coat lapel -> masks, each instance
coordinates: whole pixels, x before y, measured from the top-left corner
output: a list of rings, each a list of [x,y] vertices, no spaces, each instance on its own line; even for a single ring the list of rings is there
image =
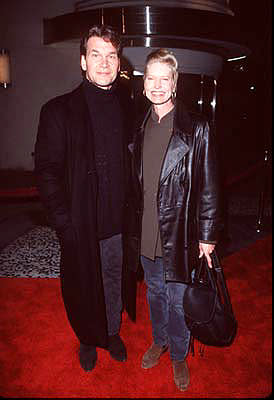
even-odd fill
[[[189,146],[183,141],[179,135],[173,133],[166,154],[162,167],[160,179],[160,184],[163,182],[170,173],[182,159],[186,154],[189,150]]]
[[[69,125],[71,129],[72,134],[76,136],[75,140],[79,136],[79,132],[84,132],[90,128],[90,122],[87,103],[85,97],[83,89],[81,84],[72,94],[69,104]]]
[[[93,138],[93,132],[89,115],[88,107],[82,86],[81,84],[73,93],[70,100],[69,107],[69,116],[68,114],[69,122],[68,126],[70,130],[71,142],[74,149],[82,154],[82,158],[84,154],[88,162],[88,170],[94,170],[94,156],[93,149],[94,151]]]
[[[192,135],[192,123],[189,115],[184,106],[181,102],[177,101],[175,107],[175,111],[173,127],[173,132],[166,154],[162,167],[160,178],[160,185],[183,158],[187,154],[189,150],[188,140],[187,138]]]

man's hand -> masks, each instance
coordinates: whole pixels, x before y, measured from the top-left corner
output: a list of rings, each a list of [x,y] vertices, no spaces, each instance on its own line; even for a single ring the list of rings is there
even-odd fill
[[[213,251],[215,247],[215,244],[211,244],[203,243],[199,242],[199,258],[201,258],[204,254],[207,260],[208,264],[208,265],[211,269],[212,267],[212,261],[210,255]]]

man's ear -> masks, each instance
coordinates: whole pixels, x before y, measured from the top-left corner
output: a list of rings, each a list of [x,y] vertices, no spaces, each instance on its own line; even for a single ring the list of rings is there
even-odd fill
[[[85,71],[87,70],[86,57],[83,55],[81,55],[81,57],[80,61],[82,70]]]

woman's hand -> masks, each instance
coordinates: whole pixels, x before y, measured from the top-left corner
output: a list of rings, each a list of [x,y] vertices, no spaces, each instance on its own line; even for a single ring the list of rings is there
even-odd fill
[[[213,251],[215,247],[215,244],[211,244],[203,243],[199,242],[199,257],[200,259],[203,255],[206,257],[208,264],[209,267],[212,268],[212,261],[210,255]]]

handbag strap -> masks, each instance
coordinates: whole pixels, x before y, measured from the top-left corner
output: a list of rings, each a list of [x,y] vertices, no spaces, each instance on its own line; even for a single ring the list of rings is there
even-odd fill
[[[223,271],[219,258],[215,249],[211,254],[213,268],[209,268],[205,255],[200,260],[199,266],[195,272],[195,276],[194,279],[200,280],[204,267],[206,270],[212,287],[213,282],[213,287],[221,293],[226,306],[233,315],[232,306]],[[193,335],[191,335],[190,346],[191,352],[193,357],[195,355],[194,344],[195,340]],[[205,350],[205,345],[199,342],[199,346],[198,352],[201,357],[203,357]]]
[[[212,264],[213,268],[209,268],[205,255],[200,260],[200,262],[195,274],[194,280],[199,282],[203,280],[201,275],[206,271],[208,284],[218,292],[227,308],[232,312],[232,306],[224,275],[222,267],[219,258],[215,249],[210,255],[212,260]]]
[[[216,272],[216,282],[219,292],[223,297],[224,303],[230,310],[232,313],[232,306],[225,278],[223,270],[218,256],[216,250],[214,250],[211,254],[212,261],[213,267]]]

